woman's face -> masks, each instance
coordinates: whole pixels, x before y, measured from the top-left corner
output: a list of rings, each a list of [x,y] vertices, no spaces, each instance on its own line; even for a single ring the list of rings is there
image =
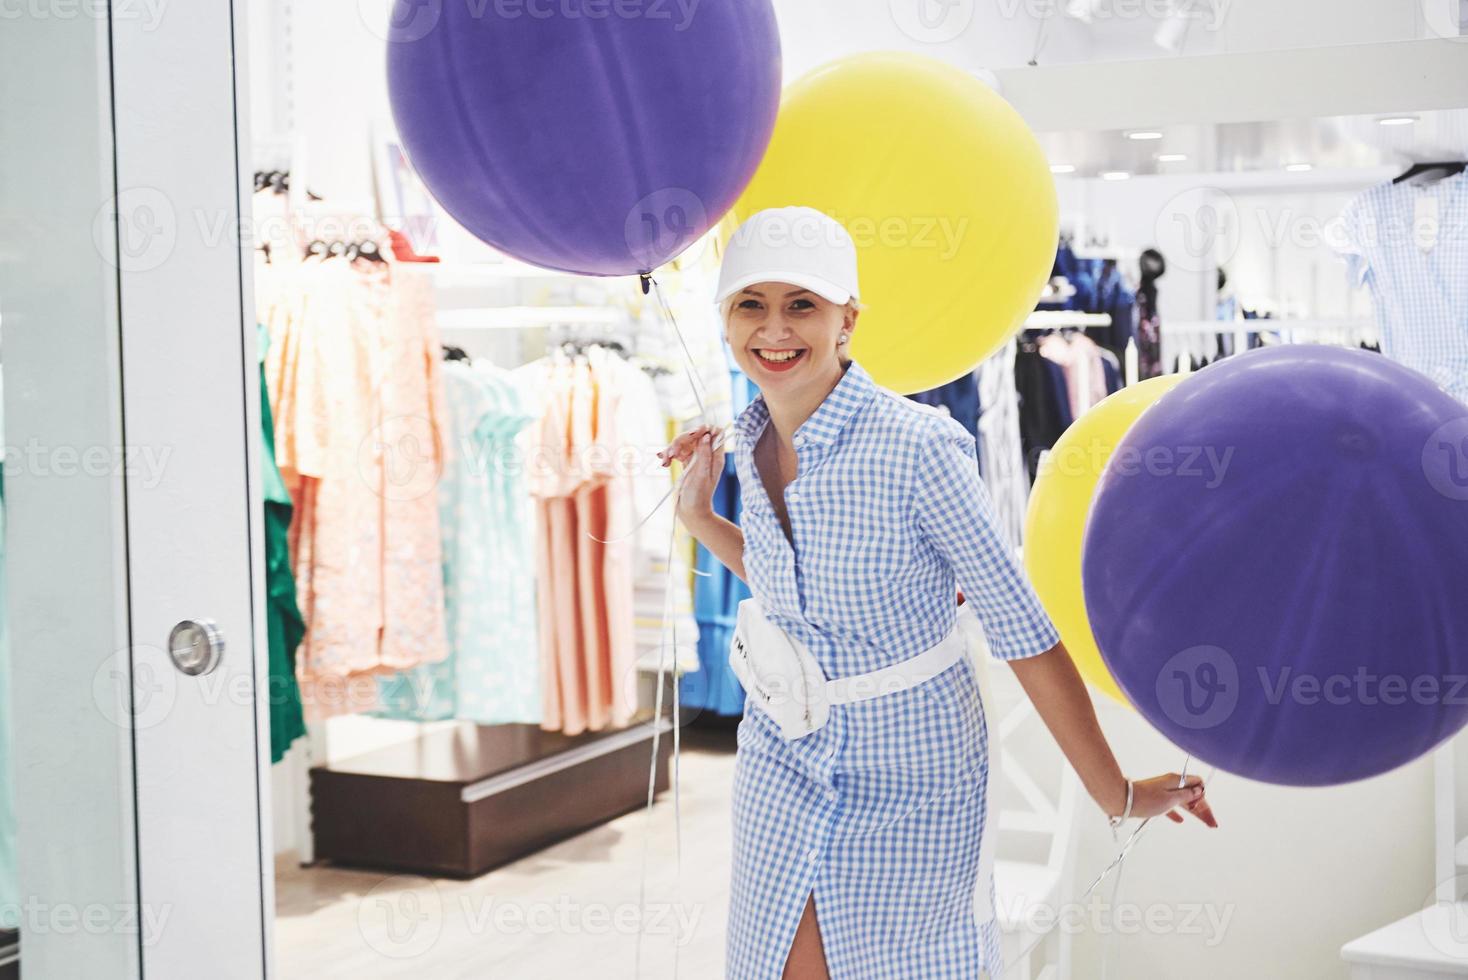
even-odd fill
[[[766,394],[795,391],[808,386],[828,385],[842,373],[839,342],[843,331],[849,336],[854,331],[856,314],[804,288],[785,283],[767,282],[749,286],[734,297],[725,330],[737,364]]]

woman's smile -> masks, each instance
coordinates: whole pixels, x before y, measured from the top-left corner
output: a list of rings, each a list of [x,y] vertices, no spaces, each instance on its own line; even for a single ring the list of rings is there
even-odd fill
[[[808,352],[808,348],[752,348],[755,358],[763,370],[778,373],[782,373],[790,370],[800,363]]]

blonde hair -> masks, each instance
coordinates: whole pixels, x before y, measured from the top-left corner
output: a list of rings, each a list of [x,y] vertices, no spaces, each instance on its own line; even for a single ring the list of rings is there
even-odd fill
[[[723,300],[719,307],[721,321],[726,331],[735,305],[741,295],[737,293]],[[852,297],[842,308],[845,315],[855,315],[866,308],[856,299]],[[851,358],[843,352],[838,354],[839,359],[843,366],[851,363]]]

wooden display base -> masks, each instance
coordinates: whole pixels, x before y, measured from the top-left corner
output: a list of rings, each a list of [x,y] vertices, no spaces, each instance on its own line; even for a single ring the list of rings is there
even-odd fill
[[[312,826],[316,859],[360,867],[460,878],[471,878],[646,805],[653,726],[646,722],[628,729],[570,737],[528,725],[482,726],[441,731],[311,770]],[[655,787],[657,792],[667,789],[672,725],[663,720]]]

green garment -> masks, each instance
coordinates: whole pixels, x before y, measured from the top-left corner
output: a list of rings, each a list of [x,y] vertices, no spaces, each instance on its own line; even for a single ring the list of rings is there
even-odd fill
[[[269,338],[263,328],[259,330],[261,365],[261,413],[264,448],[262,459],[269,660],[269,693],[272,764],[280,762],[293,741],[306,734],[299,689],[295,672],[295,654],[304,636],[305,624],[297,604],[296,590],[289,552],[289,533],[293,504],[275,461],[274,427],[262,361]]]

